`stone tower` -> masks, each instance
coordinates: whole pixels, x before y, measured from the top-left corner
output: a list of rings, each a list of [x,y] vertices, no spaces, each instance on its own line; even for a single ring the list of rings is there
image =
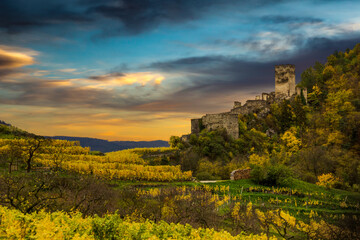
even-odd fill
[[[275,68],[275,97],[279,99],[280,98],[285,98],[285,99],[289,98],[296,93],[295,88],[295,65],[289,64],[285,64],[287,65],[276,65]]]

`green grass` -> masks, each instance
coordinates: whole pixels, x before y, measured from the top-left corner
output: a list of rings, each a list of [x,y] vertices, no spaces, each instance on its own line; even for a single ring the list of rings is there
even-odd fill
[[[174,182],[168,183],[158,182],[129,182],[113,181],[114,186],[119,189],[130,186],[147,189],[152,188],[162,188],[178,186],[186,186],[190,187],[206,185],[210,186],[214,189],[213,192],[220,195],[225,194],[215,189],[222,186],[229,187],[229,193],[232,197],[236,196],[241,201],[245,204],[250,201],[256,206],[263,209],[282,209],[289,212],[301,221],[308,221],[311,212],[316,213],[319,218],[327,218],[334,215],[334,218],[340,218],[343,214],[348,215],[355,215],[360,216],[359,201],[360,203],[360,193],[347,191],[336,189],[329,189],[299,180],[294,180],[292,186],[286,190],[296,191],[294,195],[289,192],[276,192],[282,188],[276,187],[268,187],[257,184],[248,179],[235,181],[221,181],[213,183],[187,182]],[[340,206],[344,201],[347,205]],[[255,191],[250,188],[256,188]]]
[[[230,192],[231,196],[241,197],[243,201],[251,201],[255,206],[266,209],[276,209],[280,208],[286,211],[288,211],[298,219],[304,221],[308,221],[311,212],[318,214],[319,218],[329,218],[329,216],[333,216],[335,218],[341,218],[343,214],[346,215],[355,215],[360,216],[359,206],[360,198],[360,193],[352,192],[336,189],[329,189],[313,184],[294,179],[293,185],[289,189],[297,191],[298,194],[290,194],[278,193],[270,191],[264,192],[253,192],[248,188],[255,187],[262,189],[268,189],[269,187],[264,186],[254,183],[250,180],[239,180],[237,181],[228,181],[206,184],[213,187],[220,186],[230,186]],[[347,205],[341,205],[344,201]],[[280,189],[275,187],[274,189]],[[285,202],[286,199],[289,202]]]

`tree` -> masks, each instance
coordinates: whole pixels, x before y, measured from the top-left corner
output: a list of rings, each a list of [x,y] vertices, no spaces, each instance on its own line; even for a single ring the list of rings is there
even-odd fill
[[[26,165],[26,171],[29,173],[31,171],[32,165],[33,160],[37,157],[40,152],[41,147],[44,145],[47,140],[42,138],[29,138],[27,139],[22,139],[22,146],[24,154],[24,161]]]
[[[11,139],[11,144],[3,145],[5,146],[0,147],[0,159],[8,164],[8,172],[11,173],[13,169],[14,164],[15,165],[17,170],[18,170],[18,166],[19,162],[21,162],[23,158],[23,154],[20,141],[16,139],[12,140]]]

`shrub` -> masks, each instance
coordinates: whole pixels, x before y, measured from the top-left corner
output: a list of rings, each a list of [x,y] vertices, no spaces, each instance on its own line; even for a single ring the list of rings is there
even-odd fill
[[[257,165],[253,167],[252,168],[250,175],[252,180],[257,183],[260,184],[266,180],[267,176],[267,169],[264,167]]]
[[[291,176],[292,176],[291,170],[287,167],[284,165],[280,164],[278,165],[273,165],[269,168],[267,180],[267,183],[271,185],[283,186],[287,186],[291,185],[292,180]]]
[[[217,176],[213,176],[211,173],[204,171],[200,172],[198,172],[196,176],[197,179],[200,180],[220,180],[221,178]]]
[[[318,182],[315,184],[321,186],[328,188],[328,189],[337,187],[340,183],[340,179],[336,177],[331,173],[327,173],[329,174],[323,174],[319,176],[318,177]]]
[[[291,174],[292,176],[292,174],[289,168],[281,164],[276,164],[278,165],[272,165],[268,167],[264,166],[253,166],[252,168],[251,175],[251,179],[255,182],[263,185],[274,186],[287,186],[291,185],[292,181]]]

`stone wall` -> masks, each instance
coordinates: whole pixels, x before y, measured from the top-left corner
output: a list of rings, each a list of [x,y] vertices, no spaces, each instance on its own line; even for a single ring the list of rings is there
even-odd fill
[[[233,108],[237,108],[243,106],[240,104],[242,103],[238,101],[234,101],[234,105]]]
[[[191,119],[191,132],[192,134],[196,134],[200,133],[201,129],[201,119]]]
[[[232,171],[230,177],[231,181],[232,180],[249,179],[250,177],[251,169],[239,169]]]
[[[285,64],[287,65],[276,65],[275,68],[275,94],[276,98],[289,98],[296,93],[295,90],[295,65],[289,64]]]
[[[247,114],[256,112],[266,107],[267,107],[267,101],[263,100],[249,100],[242,106],[237,108],[233,108],[230,112],[233,114]]]
[[[224,113],[221,113],[217,114],[206,114],[206,115],[202,117],[202,123],[204,127],[210,131],[215,129],[222,128],[226,129],[227,132],[229,136],[232,136],[235,140],[239,137],[238,116],[237,114]]]

